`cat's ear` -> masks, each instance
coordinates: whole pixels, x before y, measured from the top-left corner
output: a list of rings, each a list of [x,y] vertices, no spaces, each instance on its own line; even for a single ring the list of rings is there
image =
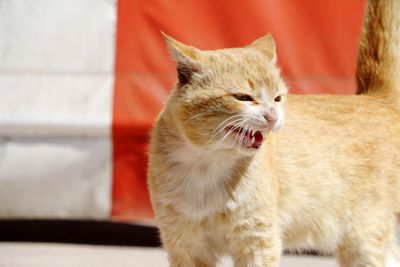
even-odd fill
[[[192,79],[194,74],[199,73],[200,69],[200,63],[198,62],[201,51],[193,47],[186,45],[174,39],[163,32],[162,33],[167,44],[170,52],[176,62],[176,66],[178,75],[179,83],[184,84],[189,83]]]
[[[247,46],[247,47],[252,48],[254,48],[263,52],[271,62],[275,64],[277,60],[276,51],[276,45],[274,40],[270,33],[264,36],[254,41],[254,42]]]

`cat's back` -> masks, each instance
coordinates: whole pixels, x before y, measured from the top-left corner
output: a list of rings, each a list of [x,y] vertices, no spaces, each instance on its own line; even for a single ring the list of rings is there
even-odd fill
[[[276,134],[276,144],[274,148],[280,157],[287,158],[296,166],[303,161],[303,168],[306,172],[308,165],[312,170],[314,165],[321,166],[321,173],[336,175],[350,171],[355,176],[363,175],[366,179],[374,167],[380,172],[393,167],[400,169],[400,109],[380,98],[365,95],[345,96],[311,96],[293,95],[289,97],[285,128]],[[392,173],[399,173],[392,169]],[[353,173],[358,171],[360,175]],[[343,169],[339,172],[339,168]]]
[[[285,242],[287,247],[296,247],[299,242],[311,234],[310,247],[321,247],[328,240],[340,239],[345,230],[338,225],[350,225],[342,222],[349,220],[346,215],[358,213],[385,211],[385,208],[400,211],[399,197],[400,181],[400,112],[392,105],[378,98],[367,96],[309,96],[293,95],[289,97],[285,128],[274,134],[272,156],[275,160],[275,164],[281,194],[279,199],[281,221],[287,234]],[[293,233],[290,229],[297,229]]]
[[[302,117],[309,118],[329,122],[338,122],[345,123],[350,120],[355,123],[360,123],[369,120],[389,121],[398,120],[400,115],[400,107],[395,106],[395,101],[391,102],[390,99],[366,95],[295,95],[291,94],[288,98],[287,114],[289,124],[291,118]]]
[[[379,143],[383,144],[388,143],[397,147],[399,146],[400,124],[400,107],[396,107],[395,104],[383,98],[364,95],[343,96],[321,95],[290,95],[288,103],[286,121],[286,129],[283,129],[282,136],[292,135],[300,142],[308,140],[310,143],[327,142],[341,142],[343,147],[346,143],[346,140],[350,142],[365,141]],[[299,134],[305,134],[303,139]]]

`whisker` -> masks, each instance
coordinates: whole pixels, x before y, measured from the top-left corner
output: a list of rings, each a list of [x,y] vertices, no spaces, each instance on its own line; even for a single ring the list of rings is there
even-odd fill
[[[214,137],[218,134],[224,129],[231,124],[236,122],[239,121],[243,120],[243,118],[240,118],[235,120],[231,122],[229,122],[229,120],[235,118],[243,116],[241,115],[233,115],[226,119],[218,125],[211,135],[209,139],[200,149],[200,154],[202,154],[204,150],[212,141]],[[219,133],[215,133],[218,128],[222,128],[217,132]],[[228,122],[226,126],[222,125],[227,122]]]
[[[243,128],[243,130],[237,143],[237,147],[239,151],[241,147],[241,145],[242,143],[245,137],[245,135],[247,130],[248,124],[246,124]]]
[[[231,119],[239,117],[241,117],[244,115],[240,114],[236,114],[238,115],[234,115],[229,117],[219,124],[215,129],[212,134],[212,136],[215,132],[215,131],[219,130],[217,129],[223,125],[223,124]]]
[[[206,112],[202,112],[191,117],[183,121],[182,123],[186,123],[191,120],[198,117],[199,116],[209,113],[211,112],[207,111]]]
[[[204,150],[205,148],[206,150],[206,146],[209,153],[209,151],[214,151],[213,147],[215,147],[215,144],[212,148],[208,148],[207,146],[213,141],[211,140],[215,137],[214,133],[205,144],[200,148],[200,153],[201,151],[200,155]],[[218,127],[222,124],[223,123],[221,123]],[[242,119],[237,119],[240,120]],[[236,119],[235,121],[237,121]],[[223,127],[222,129],[224,129]],[[215,133],[215,130],[214,131]]]
[[[240,157],[240,153],[242,149],[242,145],[250,124],[249,122],[248,124],[246,124],[243,128],[243,132],[237,145],[237,157]]]
[[[211,139],[218,135],[218,134],[232,124],[235,123],[242,121],[243,121],[247,120],[244,118],[240,118],[235,120],[231,122],[230,122],[219,130],[217,133],[213,134],[212,135],[210,138]]]
[[[239,122],[236,124],[230,129],[229,130],[224,136],[218,143],[215,147],[216,150],[223,142],[228,136],[230,134],[236,130],[236,129],[241,128],[241,126],[245,123],[245,119],[244,121]]]

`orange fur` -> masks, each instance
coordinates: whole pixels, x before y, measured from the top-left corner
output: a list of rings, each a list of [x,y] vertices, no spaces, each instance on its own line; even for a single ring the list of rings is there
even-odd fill
[[[347,96],[286,96],[286,88],[276,66],[275,45],[271,36],[261,38],[247,47],[212,51],[204,51],[182,44],[166,35],[166,40],[177,63],[179,81],[154,126],[150,142],[148,181],[150,194],[163,244],[168,251],[171,266],[216,266],[220,255],[229,254],[237,266],[278,266],[282,248],[297,250],[310,248],[328,252],[336,252],[341,267],[383,267],[395,248],[395,213],[400,211],[400,112],[395,100],[372,93],[381,87],[368,87],[369,95]],[[255,145],[256,136],[264,136],[261,148]],[[368,70],[358,71],[361,81]],[[387,97],[391,89],[383,88]],[[286,125],[280,130],[284,120]]]

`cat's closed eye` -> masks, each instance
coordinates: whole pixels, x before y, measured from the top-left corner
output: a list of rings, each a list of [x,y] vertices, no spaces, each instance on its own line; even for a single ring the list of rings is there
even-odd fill
[[[254,101],[254,100],[250,95],[242,94],[233,94],[233,95],[237,100],[242,101]]]

